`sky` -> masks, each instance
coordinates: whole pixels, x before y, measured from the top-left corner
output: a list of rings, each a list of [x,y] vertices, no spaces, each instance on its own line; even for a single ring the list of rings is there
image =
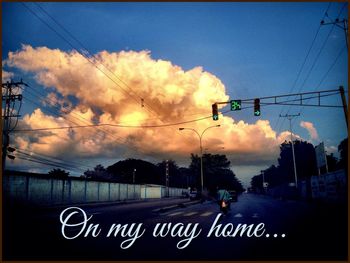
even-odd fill
[[[252,176],[277,163],[280,142],[290,139],[289,121],[278,115],[299,114],[292,122],[294,136],[314,144],[325,143],[327,153],[337,154],[337,146],[348,135],[342,108],[329,108],[273,105],[261,107],[261,116],[255,116],[251,107],[238,111],[229,111],[229,104],[219,104],[220,116],[218,122],[211,119],[211,105],[216,102],[226,102],[233,99],[250,99],[288,94],[338,89],[341,85],[348,89],[348,65],[346,44],[343,29],[330,25],[319,26],[322,19],[326,22],[347,18],[348,5],[344,3],[311,2],[297,3],[65,3],[2,3],[2,81],[23,79],[29,86],[20,91],[24,98],[16,131],[11,134],[11,144],[24,153],[26,158],[38,154],[44,157],[54,157],[56,161],[73,162],[81,168],[70,171],[72,175],[80,175],[83,171],[100,163],[106,167],[124,158],[140,158],[156,163],[166,159],[173,159],[181,166],[189,165],[191,153],[199,154],[199,137],[190,129],[179,131],[180,127],[193,129],[200,133],[210,126],[221,125],[206,130],[202,138],[203,150],[215,154],[226,154],[237,177],[247,186]],[[51,167],[17,158],[7,164],[12,168],[34,171],[49,171]],[[321,98],[322,104],[341,105],[340,95]],[[81,128],[63,128],[89,124],[103,124],[104,126]],[[54,127],[64,127],[56,130],[35,130]],[[138,126],[159,126],[151,128],[142,128]]]

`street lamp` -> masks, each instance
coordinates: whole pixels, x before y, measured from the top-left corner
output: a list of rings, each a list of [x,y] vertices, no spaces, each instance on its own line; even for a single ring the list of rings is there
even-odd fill
[[[202,138],[204,134],[208,129],[216,127],[220,127],[220,125],[215,125],[207,127],[200,135],[197,130],[190,128],[179,128],[180,131],[185,130],[191,130],[195,132],[198,136],[199,137],[200,149],[200,158],[201,164],[200,168],[201,172],[201,193],[203,194],[203,161],[203,153],[202,142]]]

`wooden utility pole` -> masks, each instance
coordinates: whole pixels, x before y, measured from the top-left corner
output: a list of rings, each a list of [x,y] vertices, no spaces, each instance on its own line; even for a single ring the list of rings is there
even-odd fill
[[[13,159],[16,158],[12,155],[8,154],[8,151],[12,152],[16,149],[9,147],[10,140],[10,136],[9,135],[12,130],[16,127],[18,120],[20,116],[18,113],[20,108],[15,112],[14,112],[16,100],[22,103],[22,94],[14,94],[14,88],[21,88],[21,85],[27,85],[21,81],[19,82],[15,82],[11,81],[11,82],[2,83],[2,91],[4,95],[2,96],[2,100],[5,104],[3,113],[2,118],[2,173],[5,169],[6,157]],[[12,119],[16,119],[15,125],[12,123]]]

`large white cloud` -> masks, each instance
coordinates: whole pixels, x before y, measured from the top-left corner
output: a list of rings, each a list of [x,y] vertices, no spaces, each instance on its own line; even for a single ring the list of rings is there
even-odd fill
[[[34,48],[25,44],[20,51],[9,53],[5,62],[8,67],[14,67],[34,74],[36,81],[45,87],[53,88],[64,99],[60,99],[54,94],[48,94],[49,101],[55,101],[61,108],[62,117],[49,116],[39,109],[25,116],[20,126],[34,129],[48,127],[83,125],[89,123],[143,125],[158,125],[181,122],[201,116],[211,115],[211,106],[214,102],[229,100],[222,82],[215,76],[199,67],[186,71],[168,61],[152,59],[149,51],[108,52],[104,51],[96,54],[100,63],[96,63],[99,70],[76,51],[69,52],[43,47]],[[216,149],[224,147],[222,152],[229,155],[232,162],[237,164],[252,163],[260,164],[264,161],[274,161],[277,157],[280,143],[287,137],[287,133],[275,134],[267,120],[259,120],[252,124],[225,116],[220,116],[220,121],[214,122],[210,118],[177,126],[157,128],[125,128],[105,126],[97,128],[65,129],[23,134],[17,134],[16,141],[21,148],[46,153],[57,153],[80,156],[99,156],[106,155],[121,158],[139,155],[176,157],[187,156],[191,153],[198,153],[199,141],[197,134],[188,130],[178,131],[179,126],[194,129],[201,133],[205,128],[221,123],[221,128],[213,128],[207,131],[203,138],[203,148]],[[78,102],[74,105],[68,101],[68,96],[74,96]],[[64,102],[69,105],[69,110],[64,110]]]

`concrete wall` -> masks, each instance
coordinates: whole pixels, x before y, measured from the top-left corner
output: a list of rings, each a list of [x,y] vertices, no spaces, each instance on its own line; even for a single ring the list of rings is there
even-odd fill
[[[161,198],[167,196],[173,196],[171,197],[181,196],[183,189],[173,188],[169,188],[169,195],[167,195],[166,187],[162,186],[129,184],[124,184],[108,182],[104,182],[81,180],[72,178],[65,180],[25,176],[3,176],[3,190],[5,198],[23,202],[28,202],[43,205],[51,205],[68,204],[94,202],[103,202],[150,198]]]
[[[334,172],[323,175],[317,176],[311,176],[311,184],[312,198],[316,200],[320,200],[330,202],[346,202],[347,198],[347,176],[344,170],[341,170]]]

